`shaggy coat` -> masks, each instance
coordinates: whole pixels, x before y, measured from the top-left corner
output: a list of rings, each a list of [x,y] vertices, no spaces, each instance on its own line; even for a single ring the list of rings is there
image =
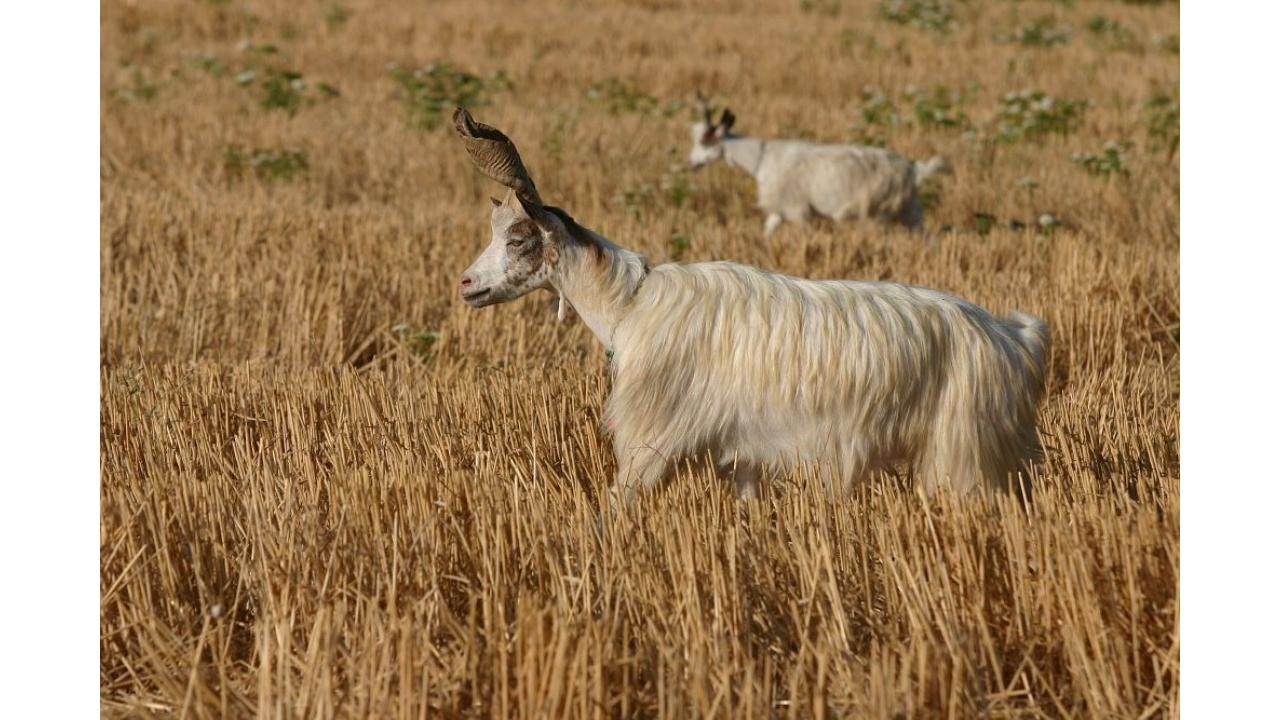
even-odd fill
[[[618,321],[612,339],[615,384],[606,409],[606,422],[614,428],[623,483],[650,486],[664,474],[669,458],[711,454],[719,464],[734,471],[741,492],[753,495],[762,470],[784,470],[799,461],[815,462],[836,488],[844,488],[894,464],[908,463],[930,491],[942,483],[964,491],[981,482],[1001,487],[1039,453],[1035,422],[1049,337],[1045,323],[1021,313],[1002,320],[973,304],[937,291],[891,283],[803,280],[731,263],[661,265],[649,274]]]

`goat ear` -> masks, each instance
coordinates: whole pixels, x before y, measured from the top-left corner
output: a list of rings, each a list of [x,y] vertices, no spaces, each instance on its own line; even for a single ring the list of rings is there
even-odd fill
[[[491,196],[490,198],[491,204],[495,207],[501,207],[503,202]]]
[[[736,118],[729,109],[726,108],[722,113],[721,117],[717,125],[717,132],[722,136],[730,130],[735,122]]]
[[[554,231],[555,227],[552,213],[546,211],[543,207],[516,194],[517,201],[524,212],[542,231],[550,233]]]

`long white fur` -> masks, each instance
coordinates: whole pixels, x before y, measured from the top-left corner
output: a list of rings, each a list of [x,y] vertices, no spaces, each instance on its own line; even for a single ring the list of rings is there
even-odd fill
[[[605,423],[613,432],[619,468],[614,493],[619,501],[661,480],[675,459],[708,454],[733,473],[740,492],[752,496],[764,471],[788,469],[798,462],[815,463],[834,487],[847,487],[894,463],[908,463],[929,490],[945,485],[962,491],[983,484],[1001,488],[1039,452],[1035,423],[1050,335],[1044,322],[1019,312],[1004,320],[969,302],[935,290],[890,283],[800,279],[728,262],[665,264],[646,272],[645,258],[578,227],[575,242],[560,217],[548,215],[540,222],[546,242],[557,243],[556,261],[531,285],[500,289],[506,300],[542,286],[570,303],[612,355],[614,386],[605,411]],[[466,273],[498,288],[503,270],[495,259],[521,209],[504,205],[493,210],[493,244]]]
[[[798,140],[766,140],[730,132],[725,128],[698,122],[692,126],[693,145],[688,165],[696,167],[721,158],[751,174],[756,179],[759,207],[768,214],[764,231],[767,237],[784,221],[803,224],[813,213],[838,221],[871,219],[889,223],[896,222],[916,230],[923,221],[923,208],[918,196],[919,183],[932,175],[951,173],[950,164],[939,155],[924,161],[913,161],[893,151],[869,146],[821,144]]]

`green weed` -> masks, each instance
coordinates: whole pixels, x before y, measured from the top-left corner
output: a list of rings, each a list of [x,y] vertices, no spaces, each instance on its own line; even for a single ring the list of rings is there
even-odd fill
[[[1162,148],[1171,155],[1178,150],[1180,143],[1180,112],[1179,93],[1177,89],[1170,95],[1158,95],[1147,102],[1145,108],[1147,134],[1152,144]]]
[[[891,22],[941,34],[946,34],[952,31],[956,25],[952,3],[946,0],[886,0],[877,7],[880,17]]]
[[[1071,39],[1071,28],[1067,25],[1059,25],[1053,17],[1047,16],[1042,16],[1028,22],[1009,33],[997,35],[996,41],[1007,43],[1015,43],[1025,47],[1049,47],[1065,44]]]
[[[223,165],[228,175],[237,178],[243,176],[246,170],[252,171],[257,178],[268,180],[287,180],[308,168],[306,154],[299,150],[259,148],[247,152],[241,145],[232,144],[225,147],[223,153]]]
[[[485,105],[493,94],[510,90],[513,85],[503,69],[495,70],[485,77],[462,70],[447,62],[428,64],[415,69],[392,66],[391,71],[392,76],[401,90],[413,125],[426,130],[434,130],[440,126],[447,113],[458,107],[476,108]]]
[[[996,116],[995,140],[1012,141],[1039,138],[1050,134],[1067,135],[1075,128],[1087,104],[1081,100],[1059,99],[1039,90],[1026,90],[1007,94],[1001,99]]]
[[[1090,175],[1106,177],[1116,174],[1127,176],[1129,172],[1125,165],[1125,154],[1132,147],[1130,142],[1108,141],[1100,153],[1078,153],[1072,157],[1072,161],[1084,168]]]

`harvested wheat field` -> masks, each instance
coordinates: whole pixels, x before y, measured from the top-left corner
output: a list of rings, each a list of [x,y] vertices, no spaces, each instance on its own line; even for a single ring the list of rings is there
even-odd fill
[[[1179,714],[1179,297],[1178,4],[1164,2],[584,1],[546,7],[514,2],[109,2],[102,10],[100,703],[106,717],[1167,717]],[[1007,497],[923,497],[908,480],[888,477],[833,497],[809,467],[767,483],[762,499],[741,502],[707,465],[691,463],[596,534],[616,462],[600,412],[611,383],[604,349],[576,317],[557,324],[545,293],[477,311],[458,300],[457,278],[489,240],[489,196],[502,191],[471,168],[447,120],[456,103],[514,138],[548,202],[652,262],[730,259],[805,277],[893,280],[945,289],[1003,314],[1018,308],[1047,319],[1054,341],[1040,423],[1048,455],[1030,507]],[[925,235],[867,225],[786,225],[765,241],[751,178],[724,163],[683,175],[670,169],[687,155],[696,88],[733,108],[742,133],[888,145],[914,158],[947,155],[956,174],[928,182]]]

